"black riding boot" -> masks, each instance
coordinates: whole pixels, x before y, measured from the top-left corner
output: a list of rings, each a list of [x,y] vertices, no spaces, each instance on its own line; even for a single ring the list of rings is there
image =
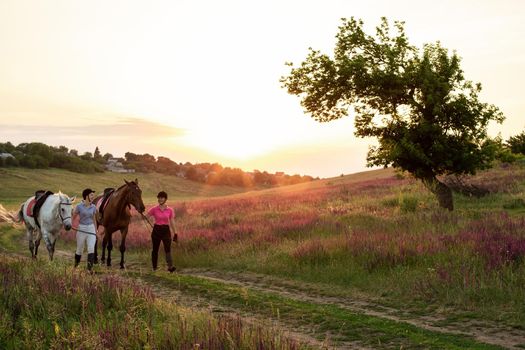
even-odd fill
[[[93,253],[89,253],[87,259],[87,267],[88,271],[92,271],[93,266],[95,257],[95,254]]]
[[[79,264],[81,259],[81,255],[75,254],[75,265],[73,266],[77,267]]]
[[[173,266],[173,260],[171,254],[171,252],[166,252],[166,260],[169,272],[173,272],[177,269]]]

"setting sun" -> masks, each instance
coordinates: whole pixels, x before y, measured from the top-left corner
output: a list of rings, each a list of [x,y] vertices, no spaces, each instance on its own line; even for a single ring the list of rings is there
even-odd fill
[[[319,124],[303,113],[297,98],[288,95],[278,79],[289,71],[284,62],[299,62],[306,56],[308,46],[330,54],[334,48],[336,31],[340,18],[354,16],[373,26],[383,16],[406,22],[407,35],[418,45],[439,40],[447,47],[460,53],[467,77],[482,82],[484,99],[499,106],[507,118],[505,124],[491,128],[491,135],[501,134],[505,138],[524,127],[520,72],[524,62],[522,3],[517,1],[502,6],[489,1],[481,1],[474,9],[465,3],[450,1],[430,5],[401,2],[375,1],[370,4],[334,0],[329,7],[324,2],[278,1],[254,2],[231,1],[219,2],[194,2],[92,1],[88,2],[58,1],[51,4],[21,0],[0,1],[0,138],[15,143],[38,141],[93,152],[95,147],[121,157],[126,151],[167,156],[178,162],[221,162],[226,166],[238,166],[250,170],[256,167],[320,176],[333,176],[365,169],[367,148],[373,140],[360,140],[354,136],[352,116],[342,123]]]
[[[193,131],[189,131],[187,135],[183,138],[183,142],[192,147],[200,148],[213,154],[228,158],[240,160],[246,160],[256,156],[263,155],[273,150],[272,144],[268,142],[266,134],[260,133],[247,133],[240,129],[224,127],[222,128],[218,127],[215,129],[202,129]],[[274,140],[273,145],[278,144],[278,140]]]

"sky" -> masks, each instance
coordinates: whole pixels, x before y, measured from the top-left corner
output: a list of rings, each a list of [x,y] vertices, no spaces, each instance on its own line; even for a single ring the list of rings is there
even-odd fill
[[[168,157],[177,162],[215,162],[249,171],[255,170],[327,177],[366,170],[366,151],[375,140],[355,138],[352,117],[319,124],[301,109],[298,97],[287,94],[278,79],[290,71],[285,62],[301,63],[310,47],[331,55],[341,17],[361,18],[370,34],[382,17],[404,21],[409,42],[418,46],[440,40],[443,46],[458,53],[467,79],[483,84],[482,101],[497,105],[507,118],[502,125],[494,124],[489,129],[491,136],[501,135],[505,139],[525,130],[525,105],[522,98],[525,72],[525,0],[392,1],[279,0],[251,1],[173,0],[169,1],[67,0],[0,0],[0,142],[38,142],[92,152],[98,146],[101,152],[121,156],[127,151]]]

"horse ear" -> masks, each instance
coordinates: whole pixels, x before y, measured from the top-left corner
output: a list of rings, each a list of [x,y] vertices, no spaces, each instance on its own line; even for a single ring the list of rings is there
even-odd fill
[[[76,198],[76,196],[75,196],[71,198],[71,203],[75,202]]]
[[[129,183],[125,178],[124,181],[128,186],[129,184]]]
[[[138,179],[136,177],[135,182],[138,186]]]

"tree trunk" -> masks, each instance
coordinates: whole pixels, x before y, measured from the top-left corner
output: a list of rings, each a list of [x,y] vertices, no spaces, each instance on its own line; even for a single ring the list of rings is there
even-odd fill
[[[423,178],[423,182],[428,189],[437,197],[440,207],[447,209],[452,212],[453,208],[453,202],[452,191],[447,185],[440,181],[434,176],[424,179]]]

